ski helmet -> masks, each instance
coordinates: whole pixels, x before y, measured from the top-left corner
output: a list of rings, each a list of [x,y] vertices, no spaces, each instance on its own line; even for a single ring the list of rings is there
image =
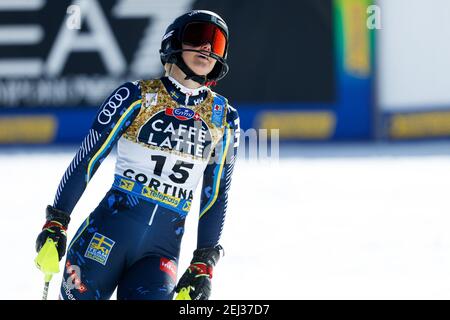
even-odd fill
[[[162,39],[160,52],[160,56],[162,64],[171,63],[176,64],[186,75],[186,79],[191,79],[203,85],[210,83],[214,83],[223,78],[228,72],[229,68],[226,60],[228,51],[228,41],[229,37],[228,28],[225,22],[220,16],[213,12],[205,10],[193,10],[176,18],[173,23],[169,25]],[[198,52],[209,56],[217,61],[212,71],[205,76],[200,76],[196,74],[187,66],[182,57],[183,51],[189,51]],[[199,46],[207,42],[211,43],[211,51],[209,52],[199,50],[183,49],[182,43]]]

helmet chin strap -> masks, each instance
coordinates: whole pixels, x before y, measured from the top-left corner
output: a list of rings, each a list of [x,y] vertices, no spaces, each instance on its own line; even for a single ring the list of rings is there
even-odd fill
[[[177,56],[176,63],[175,63],[186,75],[185,80],[192,80],[200,84],[200,85],[204,85],[208,82],[207,76],[200,76],[194,73],[187,65],[181,55],[181,53],[180,52]]]

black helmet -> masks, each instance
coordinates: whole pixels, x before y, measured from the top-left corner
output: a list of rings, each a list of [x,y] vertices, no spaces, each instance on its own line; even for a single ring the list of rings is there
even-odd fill
[[[162,64],[173,63],[177,65],[186,75],[186,79],[191,79],[203,85],[216,82],[224,77],[228,72],[229,68],[226,61],[228,50],[228,41],[229,37],[228,28],[225,22],[220,16],[213,12],[204,10],[193,10],[176,18],[174,22],[168,27],[162,39],[160,52],[160,56]],[[195,74],[185,63],[181,56],[183,51],[193,51],[208,55],[217,61],[212,71],[207,76],[200,76]],[[183,37],[186,37],[187,28],[191,29],[192,36],[197,37],[205,36],[205,32],[214,39],[221,38],[217,41],[220,52],[215,52],[213,47],[210,52],[196,50],[182,49]],[[198,30],[199,25],[213,26],[214,30]],[[215,45],[213,42],[211,46]]]

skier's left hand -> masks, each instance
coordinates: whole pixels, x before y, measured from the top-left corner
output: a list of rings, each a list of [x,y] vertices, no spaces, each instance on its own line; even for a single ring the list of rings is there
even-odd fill
[[[194,250],[194,256],[189,267],[182,276],[175,289],[177,293],[184,288],[188,289],[191,300],[208,300],[211,292],[211,281],[214,267],[217,263],[221,255],[222,247],[219,245],[213,248],[205,248]]]

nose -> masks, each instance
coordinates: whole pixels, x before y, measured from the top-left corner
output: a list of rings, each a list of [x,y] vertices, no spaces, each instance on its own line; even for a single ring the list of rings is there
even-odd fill
[[[206,43],[202,45],[201,46],[201,50],[210,51],[211,51],[211,45],[208,41],[208,43]]]

